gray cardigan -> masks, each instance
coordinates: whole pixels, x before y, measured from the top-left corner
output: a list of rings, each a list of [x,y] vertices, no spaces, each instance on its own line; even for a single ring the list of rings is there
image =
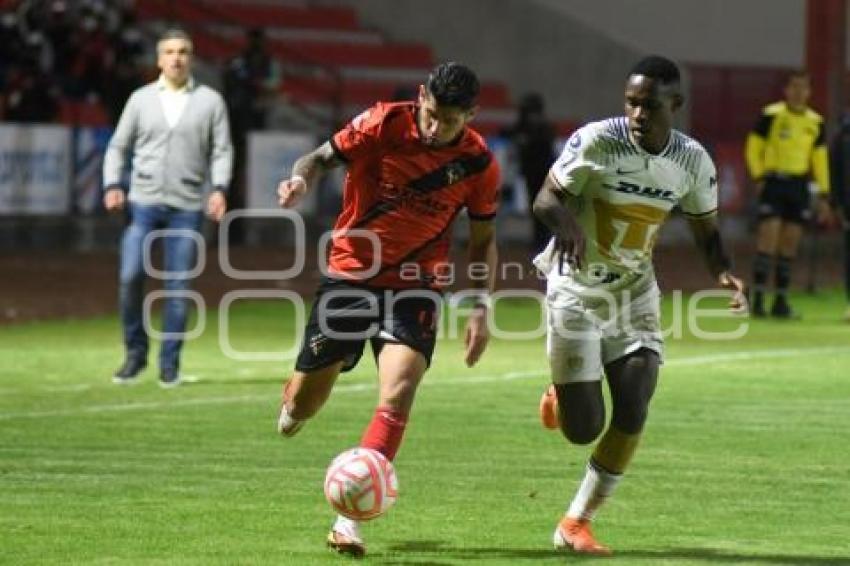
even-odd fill
[[[168,126],[160,99],[158,83],[154,82],[135,90],[128,101],[106,151],[103,168],[104,187],[108,188],[120,184],[129,152],[133,152],[129,200],[141,204],[163,204],[186,210],[197,210],[203,207],[203,190],[207,179],[217,189],[226,190],[231,180],[233,155],[225,104],[221,96],[213,89],[189,81],[189,101],[174,128]]]

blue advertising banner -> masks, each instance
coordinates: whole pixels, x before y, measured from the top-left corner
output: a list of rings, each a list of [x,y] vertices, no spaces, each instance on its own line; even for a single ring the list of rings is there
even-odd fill
[[[70,212],[70,180],[72,168],[71,151],[71,133],[69,128],[63,126],[43,125],[1,124],[0,129],[0,215],[62,215]]]

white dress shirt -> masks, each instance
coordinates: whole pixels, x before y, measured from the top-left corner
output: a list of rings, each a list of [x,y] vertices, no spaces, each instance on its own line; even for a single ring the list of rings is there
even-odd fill
[[[157,82],[159,97],[162,104],[164,114],[169,128],[174,128],[179,121],[187,105],[190,91],[194,88],[194,80],[191,76],[184,85],[178,89],[174,89],[169,85],[164,77],[161,74]]]

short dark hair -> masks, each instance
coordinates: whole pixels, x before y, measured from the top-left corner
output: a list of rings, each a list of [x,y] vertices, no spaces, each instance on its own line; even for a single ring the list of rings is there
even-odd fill
[[[181,28],[171,28],[164,31],[157,39],[157,52],[159,52],[161,43],[168,40],[177,39],[185,41],[189,44],[189,50],[193,51],[193,43],[189,34]]]
[[[661,56],[656,55],[652,55],[643,58],[634,65],[628,76],[637,75],[641,75],[655,80],[664,85],[678,85],[680,82],[680,73],[676,64],[671,60]]]
[[[447,62],[439,65],[433,69],[429,75],[426,85],[427,90],[440,106],[452,106],[464,109],[470,109],[475,105],[480,89],[478,78],[470,68],[457,62]]]

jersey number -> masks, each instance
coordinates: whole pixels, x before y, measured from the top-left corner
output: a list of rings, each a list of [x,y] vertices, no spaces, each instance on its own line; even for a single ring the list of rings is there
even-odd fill
[[[641,204],[621,205],[616,205],[601,199],[594,199],[593,203],[596,220],[597,241],[602,254],[613,259],[617,257],[619,251],[626,251],[649,252],[654,244],[660,227],[668,214],[666,210]]]

